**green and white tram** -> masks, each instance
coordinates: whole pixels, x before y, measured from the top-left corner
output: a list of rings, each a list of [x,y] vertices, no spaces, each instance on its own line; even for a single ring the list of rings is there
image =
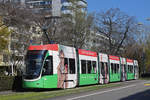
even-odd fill
[[[23,76],[23,87],[26,88],[73,88],[79,86],[97,84],[105,84],[110,82],[125,81],[125,80],[138,79],[138,64],[137,60],[132,60],[109,55],[101,53],[99,53],[87,50],[79,49],[78,50],[73,47],[70,47],[57,44],[49,44],[45,45],[33,45],[29,46],[25,61],[26,63],[26,68],[25,73]]]

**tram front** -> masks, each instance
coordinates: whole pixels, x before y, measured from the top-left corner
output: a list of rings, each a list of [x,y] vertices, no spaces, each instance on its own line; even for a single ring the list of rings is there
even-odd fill
[[[26,68],[24,69],[26,69],[24,74],[23,77],[23,87],[26,88],[43,88],[43,81],[41,80],[42,68],[44,61],[46,50],[28,50],[25,61]]]

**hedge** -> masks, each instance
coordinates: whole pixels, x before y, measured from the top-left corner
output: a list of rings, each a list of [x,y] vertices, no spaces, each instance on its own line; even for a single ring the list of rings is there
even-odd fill
[[[4,91],[11,90],[18,91],[22,89],[22,81],[21,77],[15,76],[16,77],[8,76],[1,76],[0,79],[0,91]]]
[[[140,76],[143,78],[150,78],[150,73],[145,73]]]

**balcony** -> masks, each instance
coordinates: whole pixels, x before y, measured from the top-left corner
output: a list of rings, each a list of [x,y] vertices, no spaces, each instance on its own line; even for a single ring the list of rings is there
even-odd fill
[[[66,2],[62,3],[62,6],[72,6],[72,3],[70,2]]]
[[[73,15],[73,12],[70,10],[62,10],[62,14],[69,14]]]
[[[78,3],[78,6],[84,7],[87,7],[87,3],[83,1],[78,1],[77,5]]]

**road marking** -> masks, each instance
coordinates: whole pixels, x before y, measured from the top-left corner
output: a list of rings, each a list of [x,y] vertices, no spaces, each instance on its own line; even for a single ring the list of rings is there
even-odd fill
[[[72,100],[86,97],[95,95],[100,94],[102,94],[108,92],[119,90],[126,88],[133,87],[137,85],[130,85],[128,86],[122,87],[109,90],[105,91],[103,91],[91,94],[85,95],[80,96],[72,98],[68,98],[67,100]]]
[[[145,83],[144,86],[150,86],[150,83]]]

